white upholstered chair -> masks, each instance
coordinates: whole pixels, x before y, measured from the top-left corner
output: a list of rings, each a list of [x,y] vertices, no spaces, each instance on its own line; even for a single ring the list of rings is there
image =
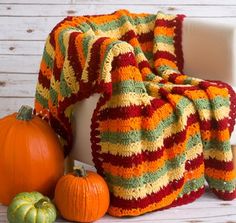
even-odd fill
[[[236,87],[236,25],[219,23],[215,21],[211,21],[196,19],[186,18],[183,25],[183,42],[182,40],[185,64],[184,65],[184,73],[190,76],[198,77],[204,79],[222,80]],[[91,151],[90,134],[90,127],[92,114],[98,99],[98,95],[94,95],[88,99],[78,103],[77,104],[73,115],[74,119],[74,143],[72,151],[70,155],[70,160],[76,160],[93,166]],[[236,146],[236,131],[234,131],[231,137],[231,144]],[[234,153],[236,162],[236,147],[232,146]]]

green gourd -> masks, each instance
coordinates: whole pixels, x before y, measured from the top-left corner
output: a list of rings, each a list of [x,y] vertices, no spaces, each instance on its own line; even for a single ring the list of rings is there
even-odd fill
[[[12,223],[51,223],[55,222],[57,216],[57,212],[55,207],[48,197],[43,196],[41,193],[37,192],[33,192],[29,193],[28,192],[24,192],[17,195],[16,195],[10,204],[7,211],[7,217],[9,222]]]

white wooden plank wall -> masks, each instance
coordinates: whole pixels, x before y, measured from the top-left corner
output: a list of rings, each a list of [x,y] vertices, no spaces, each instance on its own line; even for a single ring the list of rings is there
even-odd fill
[[[42,53],[45,39],[52,28],[62,19],[68,15],[97,14],[110,13],[118,9],[125,8],[131,11],[155,13],[160,10],[171,13],[185,14],[190,17],[195,17],[205,19],[220,19],[229,22],[236,22],[236,0],[144,0],[78,0],[0,0],[0,103],[0,118],[17,110],[21,104],[28,104],[33,105],[35,87],[37,78],[37,74]],[[118,219],[107,216],[98,222],[187,222],[191,223],[198,222],[220,222],[231,223],[236,222],[236,203],[221,201],[209,194],[206,194],[200,199],[192,204],[185,206],[172,209],[161,212],[157,212],[135,218]],[[0,206],[0,223],[6,222],[6,207]],[[64,222],[60,220],[57,222]]]
[[[131,11],[138,12],[145,12],[154,13],[160,10],[171,13],[180,13],[185,14],[190,17],[194,17],[212,19],[221,19],[225,21],[236,22],[236,0],[168,0],[134,0],[130,1],[122,0],[0,0],[0,85],[0,117],[17,110],[21,104],[27,103],[33,106],[33,100],[39,65],[43,49],[45,39],[52,28],[62,19],[68,15],[94,14],[109,13],[121,8],[125,8]]]

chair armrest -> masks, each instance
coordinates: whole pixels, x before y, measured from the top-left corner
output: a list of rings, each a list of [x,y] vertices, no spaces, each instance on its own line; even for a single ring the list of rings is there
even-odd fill
[[[190,76],[193,76],[204,79],[221,80],[233,86],[236,86],[236,25],[230,24],[219,23],[216,21],[207,21],[199,19],[185,18],[183,26],[183,41],[182,39],[184,58],[185,61],[184,66],[184,73]]]
[[[184,73],[187,75],[196,77],[204,79],[219,80],[226,82],[232,86],[236,91],[236,25],[230,24],[219,23],[216,21],[207,21],[196,19],[186,18],[184,22],[183,29],[183,41],[182,39],[184,58]],[[234,130],[231,136],[231,144],[236,145],[236,130]]]
[[[72,150],[70,156],[71,158],[79,161],[86,164],[93,166],[94,164],[92,160],[91,148],[90,135],[90,131],[91,120],[94,110],[95,109],[100,96],[99,94],[93,94],[93,95],[89,97],[89,98],[79,102],[77,102],[74,109],[72,118],[73,118],[72,122],[73,124],[72,128],[74,137]]]

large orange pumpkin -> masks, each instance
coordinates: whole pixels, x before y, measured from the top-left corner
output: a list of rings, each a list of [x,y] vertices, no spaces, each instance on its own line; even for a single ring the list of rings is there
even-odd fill
[[[107,212],[109,205],[110,200],[108,187],[106,183],[102,177],[96,173],[91,171],[85,171],[83,167],[79,168],[75,168],[74,172],[63,176],[58,182],[56,187],[54,201],[62,216],[66,219],[71,221],[84,222],[92,222],[100,218]]]
[[[15,195],[21,192],[26,192],[37,191],[48,196],[52,196],[58,179],[63,175],[64,169],[64,159],[62,149],[56,135],[47,123],[38,117],[32,115],[32,108],[28,106],[22,106],[18,113],[12,114],[0,119],[0,203],[8,205]]]

